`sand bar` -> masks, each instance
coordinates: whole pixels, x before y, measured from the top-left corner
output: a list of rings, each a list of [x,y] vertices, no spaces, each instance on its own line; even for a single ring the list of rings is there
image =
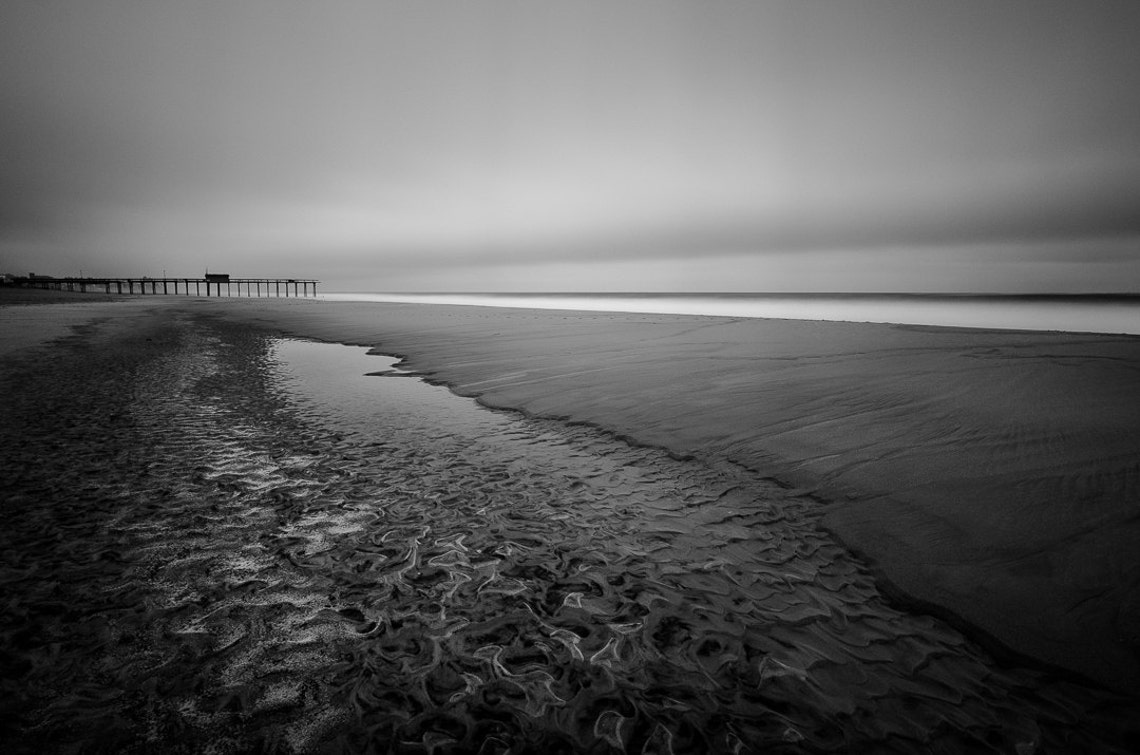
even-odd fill
[[[711,458],[725,458],[815,493],[827,508],[824,524],[871,562],[888,585],[940,614],[955,617],[1013,650],[1124,690],[1140,691],[1137,649],[1140,636],[1140,433],[1140,339],[1131,337],[680,316],[565,312],[470,307],[294,301],[228,301],[194,306],[309,338],[367,345],[406,357],[406,365],[490,406],[593,424],[640,443]]]

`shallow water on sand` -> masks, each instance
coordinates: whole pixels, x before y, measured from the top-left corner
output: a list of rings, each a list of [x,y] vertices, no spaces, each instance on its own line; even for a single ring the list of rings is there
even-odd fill
[[[1025,669],[1004,669],[953,629],[929,617],[898,610],[882,599],[864,568],[815,525],[821,504],[732,466],[675,458],[655,449],[638,448],[596,430],[495,412],[393,369],[393,360],[350,347],[276,339],[225,325],[179,319],[150,341],[148,358],[127,364],[128,418],[106,425],[99,444],[63,433],[31,434],[13,458],[18,495],[6,504],[18,520],[0,544],[16,555],[3,572],[15,598],[1,637],[21,691],[5,690],[19,716],[7,732],[13,742],[104,751],[212,748],[216,751],[597,752],[950,752],[1127,751],[1126,700]],[[91,381],[124,365],[103,365],[95,354],[85,370],[61,366],[71,412],[106,411],[106,396]],[[32,463],[39,445],[68,455],[52,476]],[[87,385],[91,406],[73,399]]]

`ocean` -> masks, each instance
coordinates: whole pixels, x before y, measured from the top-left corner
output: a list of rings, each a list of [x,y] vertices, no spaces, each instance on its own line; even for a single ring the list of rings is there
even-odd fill
[[[1140,295],[968,295],[874,294],[602,293],[364,293],[321,293],[320,298],[332,301],[365,301],[464,305],[550,309],[700,315],[760,318],[889,323],[949,327],[1118,334],[1140,334]]]

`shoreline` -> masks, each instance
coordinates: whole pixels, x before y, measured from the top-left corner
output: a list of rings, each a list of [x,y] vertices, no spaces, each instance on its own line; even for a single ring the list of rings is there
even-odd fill
[[[324,301],[462,305],[486,307],[610,312],[861,323],[874,323],[995,330],[1140,335],[1140,296],[1114,295],[1048,295],[828,294],[608,293],[596,294],[562,293],[428,294],[324,293],[321,297]]]
[[[1135,515],[1140,416],[1140,338],[1120,336],[941,329],[932,327],[423,305],[255,301],[204,305],[221,316],[279,328],[290,335],[367,346],[404,359],[404,366],[487,406],[588,425],[674,453],[727,460],[826,500],[823,525],[865,558],[894,590],[957,617],[1017,653],[1134,694],[1140,689],[1136,649],[1140,628],[1140,528]]]
[[[367,346],[402,358],[405,367],[487,406],[599,428],[624,439],[679,454],[726,460],[823,500],[823,526],[871,563],[885,586],[922,609],[955,618],[1019,656],[1026,656],[1134,695],[1140,690],[1136,653],[1140,632],[1140,526],[1134,515],[1140,446],[1133,429],[1140,421],[1140,338],[1129,337],[738,318],[283,300],[145,300],[146,305],[178,308],[275,329],[296,337]]]
[[[585,313],[636,314],[825,322],[960,330],[1140,337],[1140,294],[959,294],[809,293],[787,294],[704,293],[436,293],[390,294],[328,292],[312,298],[327,303],[421,304]],[[0,286],[0,307],[46,304],[79,304],[155,301],[155,295],[85,293]],[[211,297],[176,293],[175,301],[204,300],[214,302],[251,299],[247,296]],[[837,304],[840,308],[825,315],[819,311]],[[968,311],[955,306],[964,303],[973,305]],[[988,310],[985,315],[969,312],[979,309]],[[265,301],[284,298],[266,296]]]
[[[376,749],[433,749],[425,731],[468,753],[494,738],[528,750],[640,751],[651,742],[681,742],[678,751],[736,752],[742,749],[877,750],[1035,749],[1128,752],[1135,698],[991,655],[945,623],[885,597],[864,565],[817,525],[823,507],[817,499],[711,457],[679,459],[609,432],[486,410],[426,381],[401,379],[369,350],[285,336],[277,326],[295,314],[313,325],[319,309],[112,305],[64,338],[3,360],[0,375],[12,399],[3,439],[10,479],[7,588],[15,597],[0,644],[15,669],[1,741],[42,749],[232,749],[347,750],[366,741]],[[560,328],[541,318],[532,329],[557,336]]]

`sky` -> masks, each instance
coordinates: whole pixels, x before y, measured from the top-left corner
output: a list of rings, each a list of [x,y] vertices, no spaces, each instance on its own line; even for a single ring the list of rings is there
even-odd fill
[[[0,14],[0,272],[70,275],[200,276],[206,268],[240,277],[306,277],[334,291],[1140,292],[1140,4],[1133,0],[843,0],[748,1],[592,0],[294,2],[290,0],[3,0]]]

